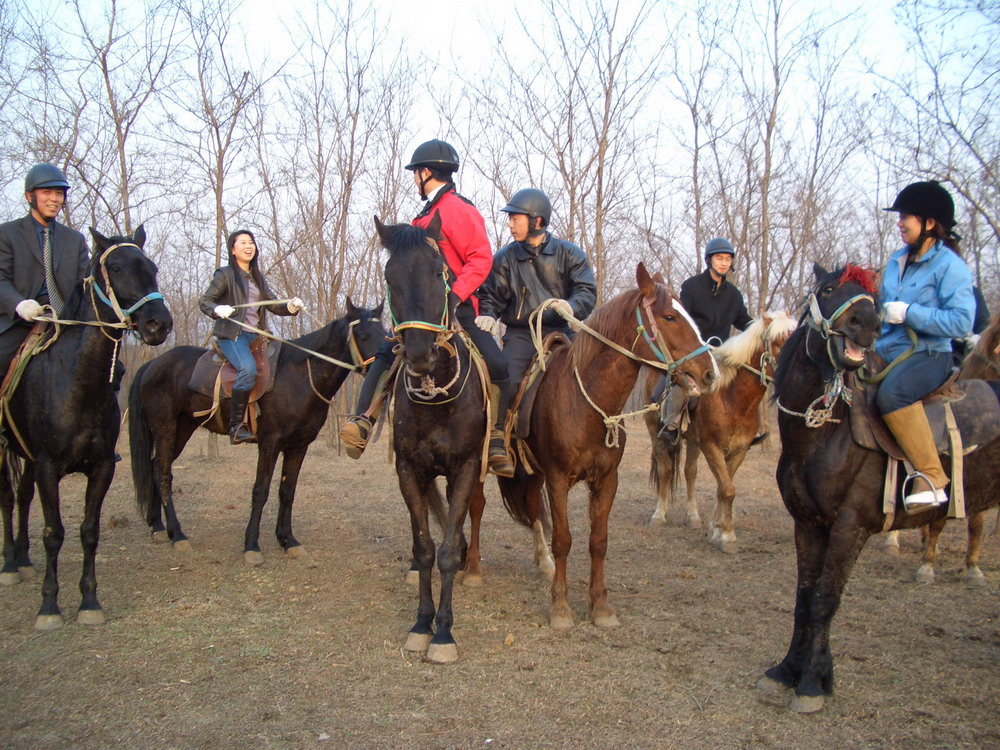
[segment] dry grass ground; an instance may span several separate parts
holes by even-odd
[[[959,523],[946,529],[937,584],[929,587],[910,582],[919,562],[918,535],[905,535],[897,558],[869,544],[855,570],[832,633],[838,692],[821,715],[789,713],[785,697],[762,694],[753,687],[757,677],[784,654],[790,633],[795,571],[790,522],[772,480],[777,449],[755,449],[738,476],[737,525],[741,551],[729,557],[709,546],[703,533],[680,526],[679,508],[661,532],[646,528],[655,502],[646,484],[648,442],[641,424],[633,424],[612,519],[608,571],[612,599],[624,626],[608,633],[583,623],[564,635],[547,628],[548,589],[532,568],[529,533],[509,520],[491,482],[484,528],[485,587],[457,591],[455,613],[461,659],[455,665],[433,667],[400,650],[416,610],[416,592],[403,581],[410,545],[408,520],[383,443],[358,463],[317,444],[306,460],[296,505],[296,534],[311,554],[303,560],[286,559],[273,538],[274,498],[265,511],[264,567],[246,568],[240,555],[256,451],[224,445],[217,461],[204,457],[204,436],[195,439],[177,465],[178,512],[196,551],[186,556],[152,543],[133,509],[127,455],[106,502],[98,568],[101,598],[109,621],[99,628],[76,625],[80,479],[63,482],[68,537],[61,559],[62,604],[68,623],[60,632],[36,633],[32,627],[39,600],[39,579],[0,590],[0,746],[24,748],[258,748],[347,747],[435,748],[636,747],[665,748],[1000,747],[1000,578],[996,538],[986,541],[983,558],[988,587],[972,591],[958,582],[965,536]],[[570,502],[575,541],[570,561],[571,605],[584,623],[587,558],[585,496],[579,487]],[[715,494],[704,468],[699,494],[703,518],[709,518]],[[37,516],[32,524],[34,563],[43,564]]]

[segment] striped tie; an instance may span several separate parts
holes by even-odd
[[[64,303],[56,284],[53,269],[50,235],[51,230],[48,226],[43,229],[43,261],[45,276],[45,280],[48,293],[49,303],[54,309],[57,317],[61,314]]]

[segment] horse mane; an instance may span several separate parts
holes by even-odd
[[[335,332],[343,331],[347,323],[347,315],[332,321],[326,325],[291,341],[299,346],[318,352],[323,352],[331,337],[335,337]],[[278,360],[280,364],[295,364],[305,360],[311,355],[293,347],[287,346],[282,348]]]
[[[840,272],[839,279],[839,285],[852,282],[857,284],[870,294],[877,295],[879,291],[877,281],[877,275],[875,271],[868,269],[849,263],[848,262]]]
[[[718,388],[725,388],[733,382],[740,368],[745,365],[758,366],[759,362],[753,361],[760,351],[764,349],[773,341],[785,341],[796,328],[796,323],[784,310],[765,313],[764,317],[755,319],[744,331],[728,339],[712,351],[719,367],[721,376]],[[769,323],[765,321],[765,317],[769,319]]]
[[[591,315],[584,321],[588,326],[609,339],[613,339],[616,332],[624,327],[635,328],[635,311],[641,302],[642,293],[637,289],[631,289],[622,293],[595,309]],[[569,350],[569,356],[574,367],[579,367],[589,362],[600,351],[607,347],[592,335],[581,334],[574,337]],[[652,306],[654,311],[661,311],[668,306],[670,297],[675,296],[664,286],[656,284],[656,298]]]
[[[435,249],[426,242],[430,235],[425,229],[408,224],[397,224],[390,227],[391,231],[386,239],[385,247],[391,255],[424,247],[431,251]]]

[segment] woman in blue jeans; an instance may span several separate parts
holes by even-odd
[[[276,299],[270,290],[259,268],[257,248],[253,234],[247,230],[237,230],[230,235],[226,243],[229,253],[228,266],[216,270],[211,283],[200,302],[201,311],[216,321],[213,332],[222,353],[237,372],[230,403],[229,434],[231,444],[254,442],[254,436],[244,422],[250,393],[256,380],[257,369],[250,347],[257,335],[242,327],[239,322],[266,331],[265,314],[266,308],[278,315],[296,315],[304,306],[302,300],[295,297],[284,305],[263,306],[258,303]]]
[[[966,337],[972,330],[975,308],[972,275],[959,254],[959,236],[955,233],[954,204],[949,192],[935,181],[913,183],[899,192],[892,206],[883,210],[900,212],[897,224],[905,246],[891,256],[882,275],[881,297],[884,313],[882,332],[875,349],[889,362],[898,361],[880,384],[876,402],[884,419],[913,468],[904,495],[904,507],[909,513],[947,503],[944,487],[950,482],[942,466],[921,399],[948,379],[952,361],[952,339]]]

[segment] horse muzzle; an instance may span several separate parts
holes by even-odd
[[[162,344],[172,331],[172,317],[165,307],[162,312],[145,317],[141,320],[133,323],[133,327],[145,344],[155,346]]]

